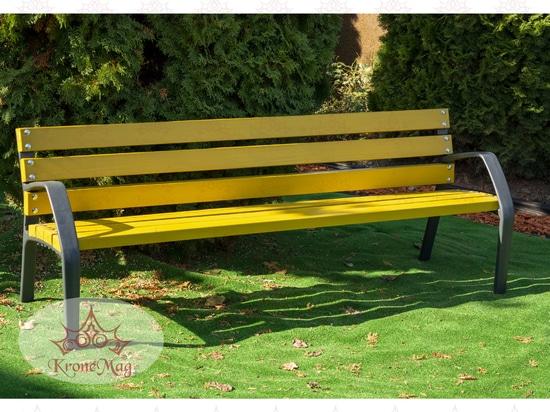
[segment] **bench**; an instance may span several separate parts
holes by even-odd
[[[20,298],[22,302],[33,301],[37,244],[43,244],[57,252],[62,262],[64,301],[80,297],[80,251],[85,250],[228,236],[418,218],[428,218],[419,258],[424,261],[430,258],[440,216],[490,211],[498,211],[500,218],[494,285],[494,293],[505,293],[513,227],[514,209],[507,183],[497,158],[490,152],[453,154],[448,109],[401,111],[182,121],[124,124],[21,128],[16,130],[23,190],[24,231]],[[496,195],[445,187],[454,181],[455,161],[474,157],[480,158],[491,177]],[[292,196],[426,185],[435,185],[436,191],[377,195],[281,201],[272,201]],[[377,166],[339,170],[299,172],[295,166],[372,160]],[[178,205],[172,211],[133,215],[126,212],[138,208],[150,208],[165,205]],[[110,217],[79,219],[78,212],[119,211]],[[124,184],[124,177],[148,175],[141,183]],[[109,184],[89,184],[92,178],[114,177]],[[245,199],[261,199],[248,205],[226,204]],[[66,325],[71,324],[72,311],[65,307]],[[239,171],[227,177],[227,170]],[[161,175],[172,177],[161,181]],[[380,165],[382,159],[392,160]]]

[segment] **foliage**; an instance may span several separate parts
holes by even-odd
[[[336,62],[332,64],[333,87],[333,92],[330,98],[325,101],[319,112],[322,113],[339,113],[368,111],[367,99],[371,86],[372,67],[369,66],[356,60],[349,66],[342,62]]]
[[[459,150],[488,150],[496,152],[508,173],[528,177],[550,177],[550,67],[550,15],[515,15],[380,15],[380,22],[386,33],[382,38],[382,45],[373,76],[373,90],[368,97],[371,110],[418,109],[432,107],[447,107],[451,108],[452,128]]]
[[[338,15],[0,15],[0,121],[3,127],[0,132],[0,168],[7,191],[17,198],[20,191],[14,133],[15,127],[100,123],[114,123],[312,113],[329,92],[327,70],[331,64],[341,22]]]

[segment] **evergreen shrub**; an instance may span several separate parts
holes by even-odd
[[[488,150],[497,153],[508,174],[530,178],[537,177],[550,178],[550,17],[546,15],[513,15],[380,15],[380,23],[385,32],[372,79],[372,90],[369,95],[369,109],[377,110],[417,109],[435,107],[450,107],[451,123],[457,150]]]
[[[3,155],[0,159],[1,184],[12,197],[21,198],[14,131],[15,127],[36,126],[117,123],[314,113],[331,91],[329,71],[341,25],[341,17],[336,15],[26,15],[0,15],[0,151]]]

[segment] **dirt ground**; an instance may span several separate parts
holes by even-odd
[[[519,200],[539,203],[545,205],[550,205],[550,182],[537,179],[528,179],[508,177],[508,183],[512,197]],[[533,212],[516,211],[515,216],[515,231],[543,237],[550,238],[550,216],[538,215]],[[455,185],[461,186],[477,190],[492,192],[492,185],[489,178],[484,174],[474,173],[469,170],[463,170],[457,169]],[[468,219],[494,225],[498,225],[498,217],[490,213],[478,213],[474,214],[465,215]]]

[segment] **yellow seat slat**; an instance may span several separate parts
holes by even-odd
[[[167,173],[279,166],[302,164],[354,161],[441,155],[451,153],[452,147],[449,136],[437,135],[387,139],[374,139],[305,143],[297,143],[201,149],[127,153],[37,158],[30,162],[26,159],[22,159],[20,164],[24,181],[41,180],[58,180],[113,176],[126,176]]]
[[[494,196],[483,193],[458,191],[439,191],[427,193],[412,193],[393,195],[355,197],[321,200],[203,210],[81,221],[75,222],[81,250],[204,238],[331,226],[356,224],[389,220],[397,220],[498,210],[498,199]],[[54,224],[29,225],[29,235],[39,239],[59,250],[59,242]]]
[[[89,187],[67,190],[73,212],[178,204],[263,198],[307,194],[337,192],[407,186],[418,186],[451,183],[454,177],[453,171],[445,164],[426,164],[383,168],[361,169],[307,173],[270,175],[209,179],[201,179],[185,181],[98,187]],[[25,192],[24,213],[28,215],[42,215],[52,213],[49,200],[45,192],[33,193]]]
[[[83,148],[96,148],[185,143],[215,141],[232,141],[248,139],[264,139],[309,136],[319,136],[383,132],[440,129],[449,127],[448,109],[430,109],[387,112],[376,112],[329,114],[306,116],[259,117],[253,118],[196,120],[146,123],[20,128],[16,130],[18,150],[24,152],[47,150],[65,150]]]

